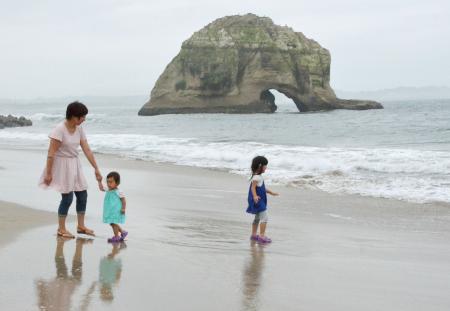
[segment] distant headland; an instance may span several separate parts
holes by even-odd
[[[450,99],[450,87],[442,86],[426,86],[424,87],[401,87],[368,91],[353,91],[336,90],[337,96],[344,98],[354,98],[358,99],[363,98],[370,98],[375,100],[384,101],[391,101],[414,100],[431,100]]]

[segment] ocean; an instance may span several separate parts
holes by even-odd
[[[264,155],[270,160],[265,176],[267,183],[320,190],[327,192],[389,198],[421,203],[434,202],[450,202],[450,100],[383,102],[385,109],[361,111],[337,110],[328,112],[298,113],[295,105],[286,98],[277,98],[278,111],[273,114],[236,115],[218,114],[170,115],[140,117],[136,114],[146,100],[145,96],[129,97],[92,97],[80,98],[90,109],[84,126],[90,146],[95,152],[136,159],[223,170],[250,177],[249,167],[253,156]],[[0,101],[0,114],[22,115],[33,120],[33,127],[0,129],[0,148],[48,149],[48,132],[64,118],[66,105],[73,99],[61,99],[40,99],[24,101]]]

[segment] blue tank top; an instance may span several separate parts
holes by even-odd
[[[246,211],[247,213],[256,214],[266,210],[267,208],[267,196],[264,181],[263,183],[260,187],[256,186],[256,193],[260,198],[260,199],[256,204],[253,198],[253,195],[251,189],[252,185],[251,183],[249,187],[248,198],[248,206]]]

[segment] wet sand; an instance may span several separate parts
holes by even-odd
[[[12,242],[20,234],[27,230],[55,222],[57,215],[56,213],[45,212],[32,209],[9,202],[0,201],[0,248],[6,244]]]
[[[99,235],[93,240],[61,240],[54,236],[54,224],[25,231],[15,242],[0,248],[0,266],[10,268],[0,275],[0,310],[67,310],[71,309],[92,310],[150,309],[161,310],[185,309],[190,310],[448,310],[450,306],[450,250],[448,246],[450,235],[450,207],[446,204],[414,204],[398,201],[347,195],[337,196],[317,191],[268,186],[281,194],[278,198],[269,197],[270,219],[267,233],[275,242],[265,246],[252,243],[248,240],[252,217],[245,214],[247,179],[223,172],[114,158],[109,156],[96,156],[104,175],[113,168],[122,174],[121,190],[127,195],[128,209],[126,228],[131,233],[126,244],[113,246],[105,242],[112,232],[100,221],[103,193],[96,191],[93,173],[85,160],[84,170],[90,184],[88,210],[88,223]],[[35,187],[46,157],[43,152],[2,150],[0,154],[1,167],[0,184],[5,191],[0,193],[0,199],[48,211],[55,211],[59,197],[54,192],[41,190]],[[28,196],[22,196],[25,187]]]

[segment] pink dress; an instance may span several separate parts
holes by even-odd
[[[45,168],[39,181],[39,186],[45,189],[52,188],[61,193],[68,193],[74,191],[82,191],[87,189],[87,183],[83,173],[79,156],[79,148],[81,140],[86,140],[85,134],[81,126],[77,126],[74,133],[70,133],[67,128],[64,121],[63,121],[54,128],[48,137],[61,141],[61,146],[57,151],[54,158],[52,172],[52,181],[48,187],[44,182],[46,172]]]

